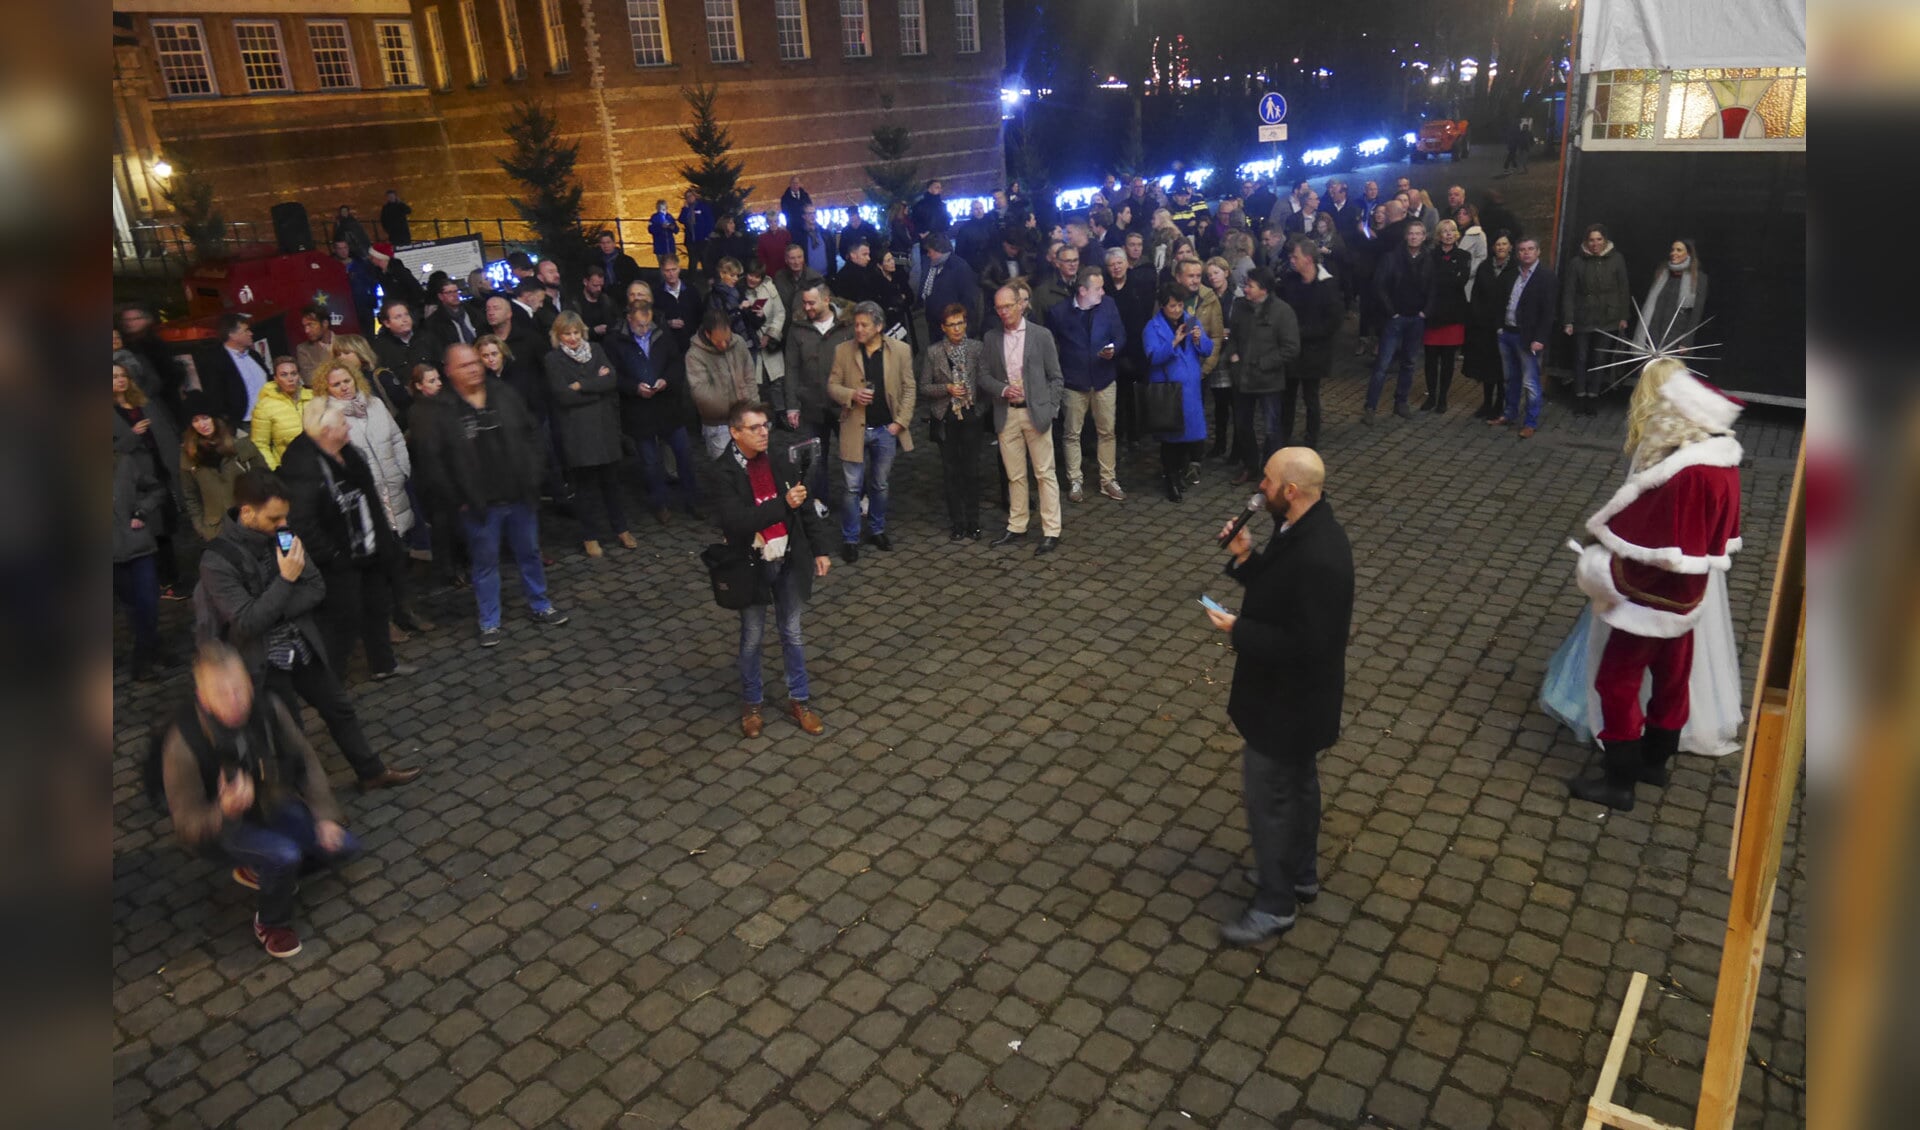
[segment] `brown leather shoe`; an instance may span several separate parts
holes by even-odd
[[[390,623],[389,628],[389,642],[392,644],[402,644],[408,642],[411,638],[409,634],[398,626]]]
[[[588,540],[583,543],[584,550],[587,557],[594,558],[599,558],[604,556],[604,551],[598,540]]]
[[[1535,433],[1534,427],[1523,427],[1518,434],[1518,438],[1524,440],[1532,437]]]
[[[813,711],[807,702],[799,701],[788,701],[787,712],[807,734],[817,736],[824,732],[824,724],[818,714]]]
[[[653,516],[659,525],[665,526],[669,524],[671,520],[669,511],[664,508],[658,508],[653,511]]]
[[[359,791],[364,793],[409,783],[418,777],[423,771],[421,767],[412,768],[389,768],[374,777],[360,779],[357,783]]]
[[[617,539],[623,547],[630,550],[639,548],[639,544],[637,540],[630,532],[623,531],[617,535]]]
[[[1506,426],[1511,422],[1503,415],[1486,421],[1488,427],[1499,427]]]
[[[757,704],[744,704],[741,711],[741,728],[745,737],[750,739],[759,737],[763,731],[764,723],[761,706]]]

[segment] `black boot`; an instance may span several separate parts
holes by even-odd
[[[1667,786],[1670,778],[1668,762],[1677,751],[1681,731],[1660,729],[1648,726],[1644,734],[1642,748],[1642,760],[1637,775],[1639,781],[1658,787]]]
[[[1603,775],[1573,780],[1570,784],[1572,796],[1624,812],[1632,812],[1635,803],[1634,786],[1642,765],[1642,740],[1606,742],[1604,746],[1605,766]]]
[[[1165,488],[1168,500],[1172,502],[1182,502],[1184,497],[1179,472],[1167,469],[1164,473]]]
[[[1450,387],[1453,380],[1453,370],[1450,362],[1439,378],[1438,389],[1438,400],[1434,412],[1444,414],[1447,410]]]

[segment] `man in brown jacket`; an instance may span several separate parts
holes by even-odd
[[[886,530],[890,470],[897,451],[912,450],[910,428],[917,392],[909,346],[885,336],[886,314],[876,302],[857,303],[852,317],[853,339],[836,347],[827,392],[840,408],[840,452],[846,489],[842,505],[842,554],[849,563],[857,559],[861,537],[863,496],[870,533],[868,540],[885,552],[893,547]]]
[[[757,390],[753,362],[744,340],[733,334],[728,313],[723,309],[709,307],[686,355],[685,364],[688,389],[700,419],[708,457],[716,458],[725,451],[730,438],[728,423],[730,407],[739,400],[756,400]]]
[[[254,682],[237,650],[215,640],[202,645],[193,665],[195,696],[178,710],[159,747],[160,776],[176,835],[190,850],[234,864],[233,880],[258,892],[254,932],[270,957],[289,958],[302,948],[291,924],[297,880],[304,865],[339,862],[357,852],[358,844],[340,824],[340,814],[318,759],[290,711],[270,691],[256,697]]]

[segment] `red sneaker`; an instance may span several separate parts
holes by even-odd
[[[260,890],[260,882],[257,874],[253,869],[245,867],[235,867],[230,874],[235,883],[247,889],[256,891]]]
[[[278,926],[263,926],[256,914],[254,925],[254,932],[269,956],[279,959],[289,958],[301,952],[302,946],[296,934],[290,927]]]

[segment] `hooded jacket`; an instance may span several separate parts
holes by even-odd
[[[704,426],[718,426],[727,423],[729,410],[734,401],[756,399],[756,386],[752,361],[743,339],[733,334],[725,351],[715,349],[705,333],[696,333],[686,352],[686,380],[694,406]]]
[[[1561,295],[1560,321],[1564,325],[1571,325],[1577,333],[1603,329],[1616,332],[1631,314],[1630,284],[1624,259],[1609,240],[1597,256],[1582,248],[1565,269]]]

